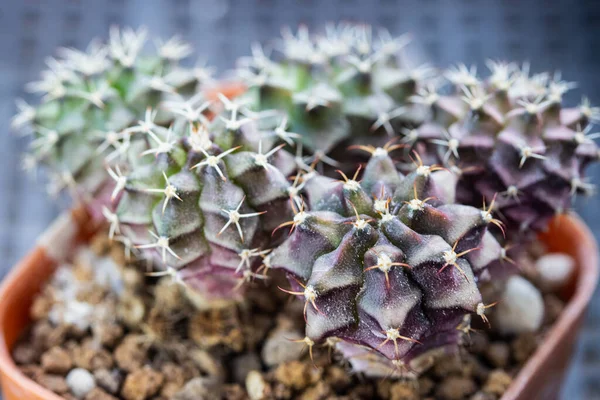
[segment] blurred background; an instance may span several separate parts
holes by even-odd
[[[281,26],[305,24],[314,29],[320,29],[328,22],[347,21],[367,23],[390,30],[393,35],[409,32],[414,36],[413,53],[422,61],[429,61],[443,68],[457,62],[476,65],[484,72],[484,61],[489,58],[516,61],[530,61],[534,72],[560,70],[564,79],[578,82],[579,86],[565,98],[575,105],[583,94],[589,96],[594,106],[600,102],[600,0],[454,0],[114,0],[0,0],[0,277],[4,276],[15,262],[34,246],[36,238],[60,211],[60,207],[47,198],[43,182],[31,179],[20,169],[20,156],[27,142],[9,132],[9,120],[15,112],[14,99],[18,97],[30,98],[23,91],[23,84],[37,78],[45,57],[53,53],[56,47],[67,46],[83,49],[93,37],[107,37],[109,25],[147,26],[152,36],[168,37],[177,33],[196,47],[196,56],[224,73],[233,66],[236,58],[249,54],[250,43],[278,37]],[[562,399],[600,399],[600,298],[598,290],[579,342],[579,349],[563,391]],[[575,208],[600,238],[600,196],[579,202]],[[590,171],[593,183],[600,184],[600,168]]]

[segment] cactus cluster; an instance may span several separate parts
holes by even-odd
[[[85,51],[68,48],[59,49],[57,58],[49,57],[46,61],[48,69],[42,72],[40,80],[27,85],[26,90],[43,95],[41,103],[33,107],[22,101],[18,102],[19,113],[13,120],[13,127],[33,135],[29,152],[24,161],[25,167],[30,169],[41,163],[46,168],[51,178],[49,188],[51,193],[57,193],[67,188],[73,197],[88,199],[98,192],[106,181],[106,165],[118,165],[129,149],[140,137],[135,130],[129,129],[141,116],[147,107],[157,108],[164,101],[197,95],[200,85],[210,80],[210,74],[203,68],[182,68],[178,62],[192,52],[191,46],[175,37],[165,42],[157,42],[155,51],[145,52],[147,32],[142,28],[138,30],[112,28],[108,43],[104,44],[97,40],[92,42]],[[155,118],[156,123],[166,126],[172,121],[171,116],[159,111]],[[196,96],[197,104],[202,103],[200,94]]]
[[[312,342],[335,338],[369,347],[391,360],[407,362],[428,350],[456,342],[460,333],[457,329],[467,314],[481,312],[482,299],[476,283],[489,275],[489,269],[503,261],[504,252],[487,228],[490,223],[497,223],[490,211],[453,203],[455,183],[451,173],[434,166],[419,164],[414,172],[405,177],[397,171],[389,154],[396,146],[388,146],[371,149],[372,155],[359,182],[356,177],[337,180],[322,176],[306,176],[304,185],[307,202],[295,210],[291,235],[268,256],[270,267],[284,270],[291,278],[293,288],[288,292],[304,297],[307,326],[307,338]]]
[[[585,179],[585,168],[590,162],[598,160],[600,153],[593,139],[599,135],[590,133],[591,124],[600,121],[600,109],[591,106],[585,97],[579,107],[565,108],[562,96],[575,85],[545,73],[530,76],[528,65],[519,68],[514,64],[489,62],[490,74],[486,79],[479,79],[474,68],[468,69],[463,65],[447,72],[445,76],[450,83],[452,93],[446,95],[438,93],[437,87],[430,87],[422,102],[427,111],[426,120],[417,129],[403,130],[402,141],[413,146],[427,162],[437,163],[451,169],[458,175],[457,202],[479,206],[494,201],[495,211],[515,236],[544,229],[555,214],[566,211],[577,193],[589,193],[594,187]]]
[[[272,57],[259,44],[253,47],[252,56],[240,59],[237,72],[248,88],[244,101],[251,110],[258,111],[277,109],[287,112],[290,127],[304,147],[324,160],[326,155],[340,145],[364,141],[385,143],[398,127],[417,118],[412,112],[416,109],[409,100],[421,90],[424,82],[434,70],[426,64],[418,66],[409,64],[409,60],[400,52],[409,41],[405,35],[394,39],[384,30],[374,39],[371,28],[366,26],[341,25],[331,26],[321,35],[312,35],[302,26],[295,35],[288,29],[283,31],[282,38],[274,44],[277,54]]]
[[[295,36],[286,30],[277,45],[280,55],[270,60],[259,46],[238,64],[238,71],[248,90],[233,101],[220,94],[219,101],[207,101],[200,87],[209,77],[205,69],[184,69],[177,64],[191,49],[177,39],[159,45],[155,55],[140,56],[146,31],[112,31],[108,46],[93,44],[87,52],[61,50],[62,60],[50,59],[41,80],[28,88],[45,93],[42,104],[34,108],[22,103],[13,125],[33,127],[30,160],[47,165],[63,184],[97,198],[102,187],[109,196],[100,206],[110,225],[109,235],[162,270],[153,275],[169,275],[195,292],[205,307],[214,300],[242,298],[239,288],[247,281],[267,278],[259,270],[285,272],[292,287],[281,289],[303,298],[307,327],[304,342],[311,347],[318,341],[336,344],[350,359],[355,368],[376,376],[384,368],[411,367],[420,356],[457,343],[474,313],[485,320],[485,309],[478,283],[495,277],[494,271],[512,261],[497,239],[506,231],[509,240],[519,237],[517,232],[542,228],[556,211],[567,208],[573,193],[590,189],[584,177],[584,168],[599,157],[589,124],[600,120],[600,111],[586,103],[577,109],[562,108],[562,96],[572,85],[546,75],[533,75],[510,64],[493,63],[491,76],[483,81],[463,66],[444,74],[453,89],[447,96],[438,92],[440,79],[428,65],[412,69],[398,53],[406,42],[383,35],[373,40],[370,28],[342,25],[312,36],[303,28]],[[317,173],[316,161],[337,164],[327,157],[347,145],[369,153],[368,162],[351,177],[340,170],[340,180]],[[413,163],[392,160],[391,153],[411,155]]]

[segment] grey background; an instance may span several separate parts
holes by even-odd
[[[22,88],[25,82],[35,79],[43,65],[43,59],[59,46],[85,47],[94,36],[106,37],[109,25],[149,26],[152,35],[166,37],[177,33],[194,44],[199,55],[221,69],[230,68],[237,57],[248,54],[250,43],[276,37],[284,24],[296,27],[300,22],[317,29],[330,21],[347,21],[364,22],[389,29],[394,35],[410,31],[417,39],[414,48],[422,59],[444,66],[457,62],[475,63],[482,69],[486,58],[531,61],[534,71],[561,69],[564,79],[578,81],[581,86],[567,97],[574,104],[585,93],[595,105],[600,103],[600,0],[569,1],[515,0],[297,0],[105,0],[0,0],[0,277],[4,276],[15,262],[33,246],[36,238],[58,213],[61,207],[47,198],[43,184],[26,177],[19,167],[20,157],[26,142],[8,132],[9,120],[15,111],[13,98],[23,96]],[[596,295],[579,343],[579,350],[563,393],[563,399],[600,399],[600,297]],[[600,195],[577,204],[577,210],[599,237],[600,233]],[[600,169],[591,170],[594,182],[600,183]]]

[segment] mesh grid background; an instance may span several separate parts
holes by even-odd
[[[503,0],[329,0],[45,0],[2,1],[0,5],[0,181],[0,277],[4,276],[13,264],[33,246],[35,239],[59,212],[59,207],[45,196],[44,185],[26,177],[19,167],[20,155],[25,146],[25,141],[8,133],[9,119],[15,111],[13,99],[22,95],[23,84],[36,78],[46,56],[59,46],[84,47],[95,36],[106,36],[109,25],[149,26],[152,35],[166,37],[178,33],[195,45],[196,53],[221,69],[231,67],[236,57],[248,54],[250,43],[276,37],[282,25],[296,26],[302,23],[314,28],[322,27],[326,22],[343,20],[369,23],[377,27],[385,27],[394,34],[413,33],[420,58],[445,66],[459,61],[480,66],[489,58],[531,62],[534,71],[560,69],[565,79],[582,82],[583,91],[575,90],[569,99],[576,102],[584,91],[596,105],[600,102],[600,4],[597,0]],[[579,343],[579,349],[563,391],[562,399],[600,399],[600,299],[597,294]],[[596,237],[600,236],[600,196],[577,204],[577,209],[593,230]],[[594,182],[600,182],[600,168],[592,171]]]

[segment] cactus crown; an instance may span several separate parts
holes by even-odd
[[[598,146],[592,141],[597,135],[590,132],[591,124],[600,121],[600,109],[591,106],[585,98],[578,108],[564,108],[562,96],[575,85],[561,80],[558,75],[540,74],[530,76],[528,65],[519,68],[512,64],[489,62],[491,73],[485,80],[481,80],[474,69],[469,70],[463,65],[447,72],[446,77],[451,83],[453,94],[447,95],[437,94],[436,88],[432,88],[429,96],[433,99],[426,106],[428,118],[418,129],[404,131],[403,141],[414,145],[425,160],[442,164],[460,175],[457,197],[458,202],[475,205],[494,200],[494,207],[512,232],[544,229],[553,214],[567,210],[575,194],[589,192],[594,188],[585,178],[585,166],[599,158]]]
[[[75,198],[91,197],[106,180],[105,164],[117,165],[145,127],[141,126],[136,130],[127,130],[143,113],[148,106],[157,110],[152,116],[152,122],[166,126],[173,120],[157,108],[162,101],[181,97],[189,97],[197,93],[199,84],[210,80],[210,73],[201,67],[190,69],[179,66],[179,60],[191,54],[191,46],[175,37],[165,42],[157,42],[156,49],[153,53],[143,52],[147,34],[145,29],[135,30],[111,28],[109,41],[106,45],[94,40],[85,52],[69,48],[59,48],[58,58],[48,58],[46,62],[48,69],[42,72],[40,80],[27,85],[27,91],[43,94],[41,105],[31,106],[22,101],[18,101],[19,114],[13,118],[13,127],[33,134],[29,152],[24,162],[26,167],[32,168],[39,164],[47,167],[51,177],[50,192],[55,193],[67,188]],[[189,105],[199,118],[203,115],[195,108],[204,102],[199,94]]]
[[[418,162],[416,170],[407,176],[398,173],[388,153],[398,146],[388,146],[374,149],[360,181],[343,175],[341,180],[310,174],[303,179],[308,203],[295,204],[295,215],[290,224],[292,232],[283,244],[273,250],[269,258],[271,267],[284,270],[291,278],[292,288],[288,292],[304,298],[308,338],[316,342],[334,337],[366,346],[391,360],[409,361],[431,348],[456,343],[459,336],[458,326],[466,315],[475,312],[482,300],[476,282],[487,277],[490,267],[503,258],[502,248],[486,228],[491,221],[487,211],[453,203],[455,182],[451,173],[435,166],[426,166]]]
[[[256,111],[271,109],[285,110],[289,118],[287,122],[294,136],[299,137],[304,148],[321,155],[329,152],[342,142],[364,137],[386,137],[394,132],[393,125],[414,119],[408,99],[417,93],[424,79],[430,76],[432,69],[427,64],[416,68],[398,54],[408,42],[406,35],[393,40],[386,31],[380,32],[379,37],[374,38],[370,27],[349,25],[331,26],[321,35],[310,35],[306,27],[300,27],[295,36],[289,29],[283,31],[283,37],[276,44],[277,54],[272,60],[260,45],[253,46],[252,57],[241,58],[238,73],[249,88],[245,96],[248,107]]]

